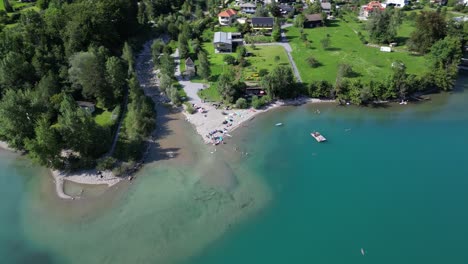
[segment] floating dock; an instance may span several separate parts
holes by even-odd
[[[311,136],[315,138],[317,141],[318,142],[323,142],[327,140],[327,139],[318,132],[315,132],[311,133]]]

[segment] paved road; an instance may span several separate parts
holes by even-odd
[[[173,55],[171,56],[173,56],[176,63],[176,65],[175,76],[181,86],[182,86],[186,93],[188,97],[188,102],[197,104],[202,101],[197,92],[202,89],[203,89],[203,84],[201,83],[194,83],[192,82],[188,79],[184,79],[180,71],[180,64],[179,51],[177,48]]]
[[[268,43],[254,44],[257,46],[283,46],[287,54],[288,58],[289,61],[292,66],[293,72],[298,82],[302,83],[302,79],[295,63],[291,54],[292,50],[292,48],[288,42],[285,32],[281,32],[281,42]],[[282,29],[293,26],[291,25],[293,24],[285,24],[281,26]]]

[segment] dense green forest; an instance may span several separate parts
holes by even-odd
[[[167,1],[103,0],[90,1],[84,0],[41,0],[36,3],[38,8],[22,11],[16,23],[0,29],[0,139],[7,142],[13,148],[27,152],[33,159],[45,166],[63,169],[87,168],[95,166],[98,158],[105,157],[110,148],[118,121],[124,117],[123,137],[119,140],[117,157],[126,160],[137,159],[138,155],[133,149],[141,147],[144,139],[154,127],[154,108],[151,101],[142,93],[134,72],[134,49],[138,47],[139,40],[149,36],[147,22],[180,7],[183,1]],[[96,109],[83,108],[76,102],[84,102],[94,105]],[[124,104],[128,96],[128,106]]]
[[[405,64],[395,61],[390,76],[366,84],[356,78],[351,65],[339,64],[336,81],[332,84],[325,81],[297,84],[290,67],[280,65],[269,72],[262,68],[259,84],[266,91],[267,96],[244,99],[246,85],[240,71],[249,65],[245,48],[241,48],[232,56],[226,56],[226,70],[220,73],[211,63],[212,51],[204,50],[204,44],[213,41],[211,34],[218,25],[216,14],[220,11],[221,0],[51,0],[38,0],[36,5],[21,9],[12,8],[0,13],[0,140],[5,141],[12,147],[25,152],[37,162],[48,167],[71,170],[96,166],[100,169],[111,169],[121,162],[130,162],[139,160],[147,138],[156,125],[153,101],[144,95],[135,73],[135,56],[145,41],[160,36],[151,47],[154,62],[159,75],[161,89],[176,106],[183,102],[184,93],[174,77],[174,61],[171,55],[177,47],[181,60],[189,57],[196,62],[198,78],[215,84],[216,91],[224,102],[243,108],[251,105],[258,108],[272,100],[293,97],[304,94],[314,97],[334,98],[359,104],[380,100],[404,98],[415,92],[433,89],[450,90],[457,75],[457,65],[461,56],[461,46],[467,42],[467,24],[454,24],[440,12],[423,12],[415,18],[416,29],[408,41],[411,49],[427,58],[427,64],[420,67],[429,69],[427,74],[418,76],[406,73]],[[393,28],[385,25],[397,26],[398,18],[392,10],[373,17],[369,23],[369,35],[376,43],[387,42],[392,39]],[[115,151],[112,146],[119,123],[122,124]],[[270,5],[270,14],[276,15]],[[257,50],[252,43],[250,49]]]

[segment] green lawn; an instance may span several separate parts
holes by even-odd
[[[115,123],[115,120],[112,120],[112,112],[106,111],[107,110],[96,109],[95,113],[94,114],[96,123],[102,127],[111,126]]]
[[[279,65],[289,65],[289,63],[286,52],[282,46],[256,46],[255,51],[248,45],[246,49],[254,55],[247,58],[249,65],[243,71],[243,76],[246,81],[254,81],[260,79],[257,77],[253,77],[252,75],[258,74],[259,70],[266,69],[269,73],[275,67]]]
[[[217,87],[216,83],[212,83],[209,88],[199,91],[198,95],[203,99],[213,101],[219,102],[221,101],[221,97],[217,89]]]
[[[237,28],[236,27],[228,26],[219,26],[221,27],[217,27],[216,26],[215,31],[228,32],[239,32]]]
[[[264,69],[271,71],[276,65],[290,65],[284,48],[280,46],[256,46],[255,51],[248,44],[246,49],[254,55],[246,58],[249,64],[247,67],[239,69],[242,73],[242,77],[245,81],[249,81],[251,82],[260,80],[257,75],[260,69]],[[203,42],[203,48],[207,51],[211,66],[212,77],[209,83],[210,87],[201,92],[200,96],[209,100],[216,101],[220,101],[220,96],[216,88],[217,80],[220,74],[225,70],[230,70],[230,66],[226,65],[222,58],[227,54],[218,54],[214,53],[214,45],[210,42]],[[194,82],[207,83],[207,82],[197,77],[191,79]],[[237,57],[237,53],[231,53],[232,56]],[[275,59],[275,57],[279,57],[279,59]]]
[[[311,81],[324,80],[334,83],[336,78],[337,68],[340,63],[345,63],[350,64],[359,77],[366,81],[373,80],[380,80],[384,78],[390,73],[392,61],[400,60],[404,62],[407,68],[409,73],[419,74],[424,67],[425,61],[423,57],[419,56],[413,56],[406,52],[392,52],[390,53],[380,52],[379,48],[369,47],[362,44],[353,29],[357,31],[358,23],[348,20],[348,22],[338,21],[328,27],[313,28],[304,30],[311,44],[308,49],[301,39],[299,29],[294,27],[288,28],[287,35],[293,50],[292,55],[297,66],[305,83],[310,83]],[[327,33],[330,35],[331,43],[331,48],[327,50],[323,50],[320,40],[326,37]],[[322,65],[316,68],[312,68],[307,64],[306,59],[311,56],[318,60]],[[363,29],[359,30],[364,34]]]

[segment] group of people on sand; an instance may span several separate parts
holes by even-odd
[[[206,113],[206,109],[203,107],[199,106],[196,104],[192,104],[192,106],[195,110],[196,109],[197,112],[202,113]]]
[[[227,132],[228,132],[226,128],[222,129],[224,130],[214,130],[210,132],[209,133],[209,134],[205,136],[210,139],[212,144],[215,145],[221,144],[226,144],[222,135],[227,134]],[[223,134],[220,136],[216,135],[219,133]]]

